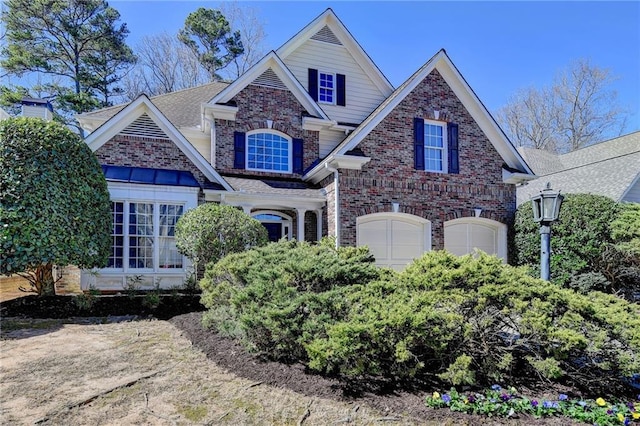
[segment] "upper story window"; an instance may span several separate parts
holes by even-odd
[[[265,132],[247,134],[246,142],[246,168],[250,170],[268,171],[288,173],[292,173],[291,139],[275,133]]]
[[[334,74],[324,72],[320,71],[318,74],[318,101],[324,103],[328,103],[333,104],[335,100],[335,78]]]
[[[433,172],[456,174],[460,173],[459,160],[458,125],[457,123],[427,120],[417,116],[414,120],[414,168],[417,170],[423,170]]]
[[[338,73],[332,73],[310,68],[308,70],[308,92],[314,101],[339,106],[346,106],[347,99],[346,98],[347,93],[346,86],[346,75]]]
[[[447,147],[446,130],[444,124],[436,122],[431,122],[425,119],[424,126],[424,162],[426,171],[443,172],[447,172]]]

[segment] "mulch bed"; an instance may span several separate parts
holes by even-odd
[[[337,380],[309,373],[302,364],[286,364],[265,360],[258,356],[250,353],[235,340],[220,335],[214,331],[204,329],[201,324],[202,312],[195,312],[173,317],[169,321],[183,332],[193,345],[205,353],[207,357],[221,367],[236,375],[258,383],[292,390],[307,396],[338,400],[352,403],[356,405],[363,404],[377,410],[390,420],[399,415],[408,416],[418,421],[428,421],[440,424],[473,425],[496,425],[500,424],[517,425],[568,425],[577,424],[566,418],[553,418],[535,419],[530,416],[522,416],[512,419],[498,419],[475,415],[469,415],[442,409],[431,409],[425,405],[425,396],[430,395],[434,390],[410,392],[405,391],[369,392],[361,392],[355,395],[346,388],[344,384]]]

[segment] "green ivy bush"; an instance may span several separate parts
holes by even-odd
[[[272,358],[284,361],[307,359],[303,344],[319,334],[327,324],[344,317],[346,306],[344,292],[349,286],[378,279],[384,272],[373,265],[374,259],[366,248],[332,248],[330,241],[317,245],[294,241],[280,241],[266,246],[227,256],[217,263],[209,265],[200,284],[202,291],[202,303],[208,310],[203,319],[205,327],[214,327],[226,334],[240,338],[253,349],[264,353]]]

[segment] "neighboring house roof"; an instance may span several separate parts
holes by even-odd
[[[331,165],[337,157],[343,155],[356,148],[361,141],[390,113],[434,70],[438,71],[488,138],[509,168],[517,173],[520,180],[528,180],[534,178],[532,171],[512,144],[451,61],[444,49],[442,49],[428,61],[406,81],[400,86],[327,156],[316,166],[306,174],[304,178],[316,182],[330,174],[325,164]]]
[[[212,182],[217,182],[226,190],[230,191],[231,187],[224,180],[214,169],[211,165],[179,131],[155,105],[146,95],[140,95],[137,99],[133,101],[110,118],[108,124],[99,127],[84,140],[94,153],[112,138],[139,118],[146,114],[165,135],[175,143],[175,144],[204,175]]]
[[[225,88],[229,83],[217,82],[210,83],[165,94],[151,97],[150,100],[175,127],[179,128],[184,127],[195,127],[201,124],[201,103],[209,101]],[[86,129],[85,124],[92,130],[94,130],[128,105],[127,103],[78,115],[77,118]]]
[[[350,54],[381,92],[387,96],[392,93],[394,88],[388,80],[372,60],[335,14],[331,8],[328,8],[315,19],[275,51],[281,59],[285,59],[299,48],[304,43],[318,34],[325,26],[329,29],[333,36],[337,37],[340,41],[347,49]]]
[[[568,153],[560,155],[555,155],[542,150],[527,148],[518,149],[539,178],[525,186],[518,188],[518,204],[528,201],[530,197],[539,193],[545,186],[548,181],[553,189],[566,193],[588,193],[606,196],[616,201],[623,201],[628,191],[637,183],[640,176],[640,132],[636,132],[596,144]]]

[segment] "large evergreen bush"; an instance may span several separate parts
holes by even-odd
[[[92,151],[78,136],[61,124],[40,119],[20,117],[7,119],[0,122],[0,274],[19,274],[29,280],[33,291],[41,295],[55,293],[53,266],[74,265],[83,268],[102,267],[106,265],[111,244],[110,230],[111,214],[109,195],[106,181],[99,163]]]
[[[606,197],[588,194],[567,194],[560,210],[560,217],[551,227],[551,281],[580,291],[599,290],[611,292],[616,286],[604,265],[611,259],[612,253],[607,252],[615,241],[612,235],[612,224],[621,212],[621,205]],[[533,275],[540,276],[540,241],[539,224],[534,222],[530,203],[523,203],[517,210],[515,224],[515,259],[517,265],[530,265]]]
[[[457,257],[443,251],[428,252],[400,273],[376,268],[369,253],[363,248],[334,249],[328,246],[291,242],[281,242],[227,257],[209,266],[202,282],[203,302],[208,309],[204,318],[205,324],[241,339],[251,348],[272,359],[302,362],[313,370],[362,384],[385,382],[398,384],[437,377],[452,384],[491,384],[497,381],[516,381],[522,377],[541,380],[571,379],[591,385],[621,385],[626,377],[640,370],[640,307],[611,295],[595,292],[586,295],[531,277],[526,269],[504,265],[500,259],[484,254]]]

